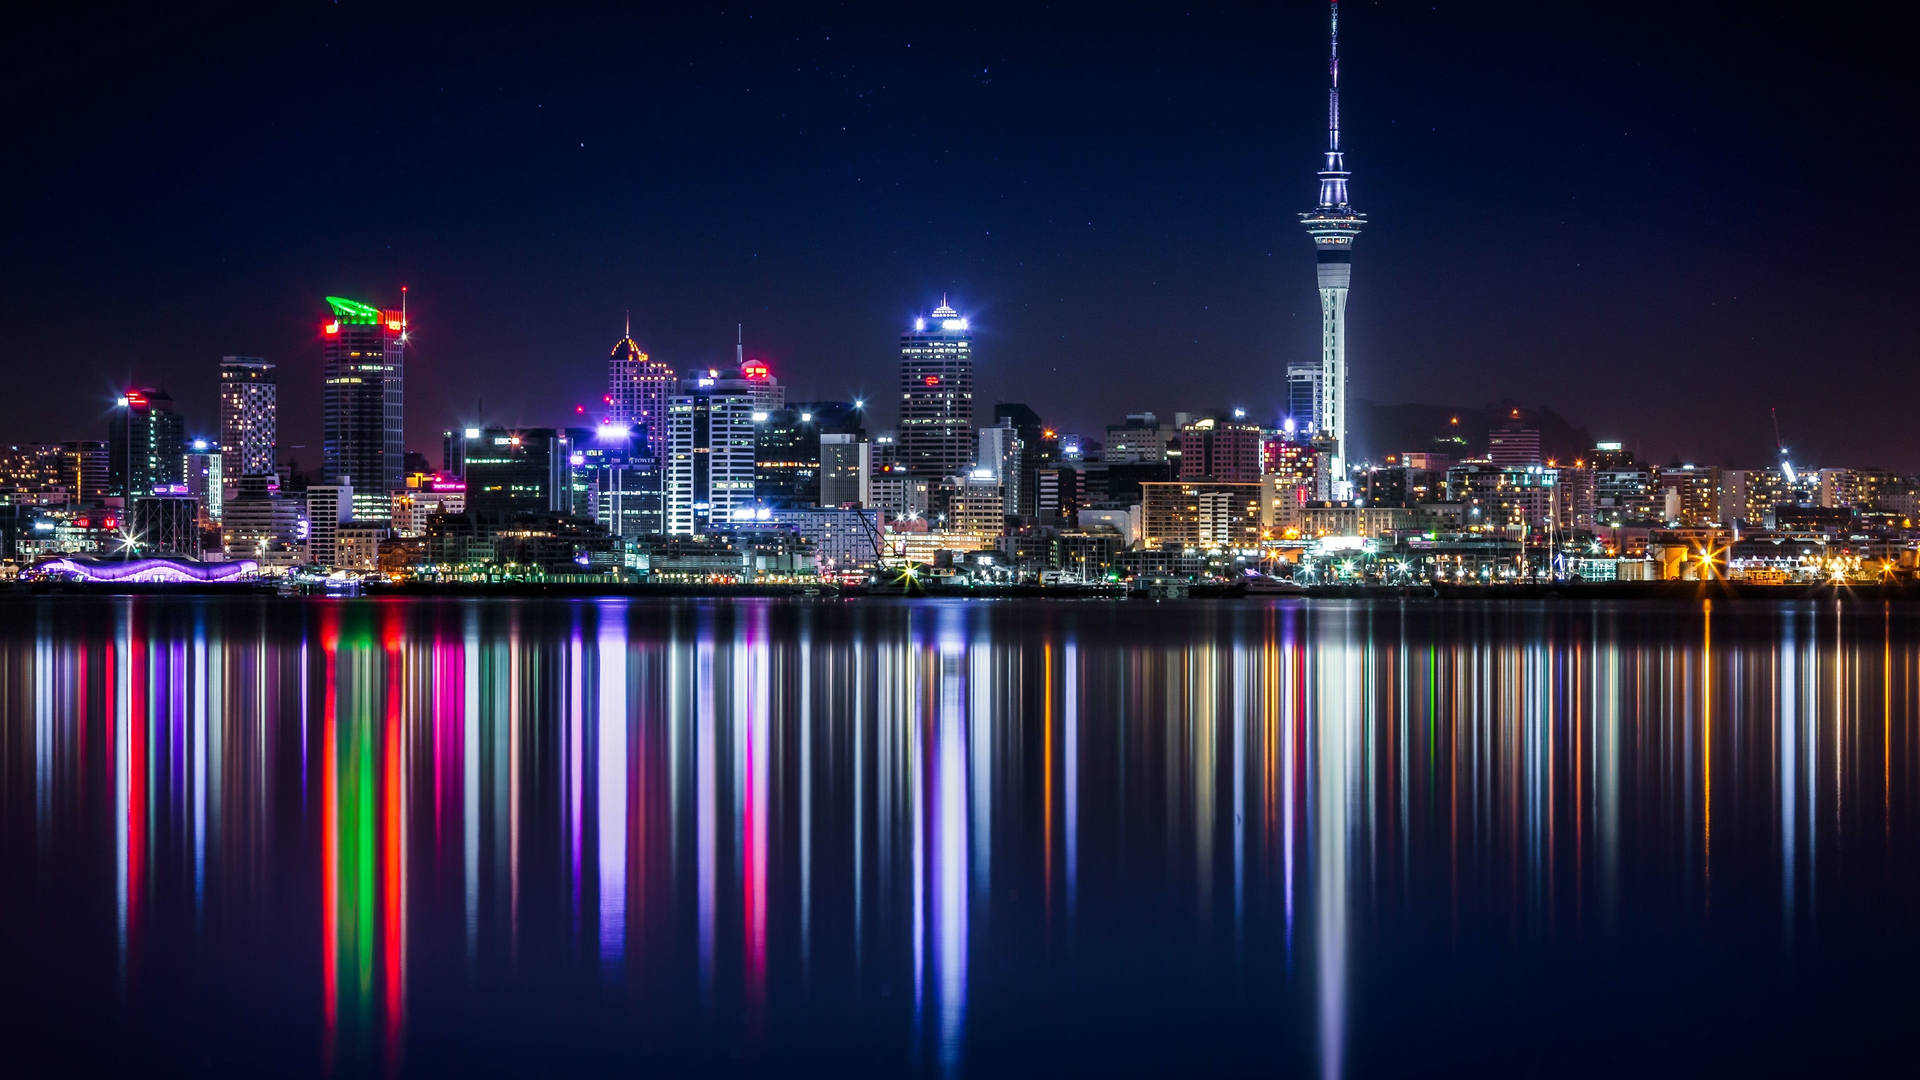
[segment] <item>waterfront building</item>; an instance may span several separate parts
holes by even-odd
[[[1702,467],[1686,464],[1659,468],[1652,477],[1658,508],[1658,518],[1666,523],[1687,526],[1709,526],[1721,523],[1721,470],[1716,467]]]
[[[218,449],[221,456],[221,472],[229,484],[240,475],[273,473],[277,441],[277,378],[275,365],[257,357],[227,356],[221,359],[219,378],[220,435]]]
[[[224,503],[222,523],[223,547],[228,558],[256,560],[262,567],[282,569],[300,564],[305,558],[306,511],[304,501],[282,497],[274,476],[254,475],[237,478],[235,496]]]
[[[325,297],[332,314],[322,325],[324,438],[321,481],[333,484],[351,483],[358,501],[356,516],[376,518],[389,511],[391,492],[402,488],[405,471],[404,420],[405,351],[408,327],[404,310],[383,310],[344,297]]]
[[[971,464],[975,452],[973,408],[973,362],[969,321],[944,299],[927,317],[918,318],[900,338],[900,419],[897,437],[899,461],[915,476],[943,477],[963,474]]]
[[[842,572],[877,567],[881,562],[880,529],[880,512],[876,510],[820,507],[790,507],[770,510],[766,525],[794,532],[813,550],[820,573]]]
[[[1427,526],[1432,520],[1416,508],[1396,506],[1379,506],[1342,502],[1309,502],[1293,512],[1299,537],[1305,539],[1316,539],[1324,537],[1367,537],[1392,538],[1398,533]]]
[[[1181,548],[1256,547],[1260,539],[1262,515],[1260,482],[1172,481],[1143,483],[1141,523],[1142,543],[1150,548],[1171,544]]]

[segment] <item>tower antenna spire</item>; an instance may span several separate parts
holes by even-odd
[[[631,339],[631,311],[629,306],[625,313],[625,326],[624,337],[629,340]]]
[[[737,323],[736,367],[744,369],[743,324]]]
[[[1329,77],[1330,81],[1328,114],[1329,126],[1329,152],[1340,152],[1338,26],[1338,0],[1330,0],[1330,44]]]

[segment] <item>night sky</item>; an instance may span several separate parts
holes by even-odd
[[[1325,3],[1291,0],[1242,8],[937,4],[685,8],[577,14],[544,4],[508,13],[356,3],[170,5],[137,14],[58,12],[15,24],[0,93],[10,124],[0,310],[7,326],[0,441],[101,438],[114,389],[129,382],[170,387],[196,432],[214,431],[217,357],[258,354],[281,365],[282,444],[306,465],[319,463],[320,298],[329,292],[392,306],[410,285],[407,442],[438,460],[438,431],[471,419],[553,425],[597,398],[627,307],[641,346],[681,368],[730,358],[736,322],[796,398],[868,396],[889,425],[899,329],[944,292],[976,323],[978,402],[1024,400],[1062,428],[1094,434],[1126,412],[1237,405],[1277,418],[1286,359],[1318,354],[1312,250],[1295,217],[1311,205],[1324,133]],[[1384,402],[1541,404],[1655,458],[1758,465],[1772,456],[1767,407],[1776,405],[1797,461],[1920,469],[1920,426],[1914,423],[1917,162],[1909,40],[1858,6],[1408,3],[1343,3],[1343,113],[1354,203],[1372,219],[1357,245],[1348,344],[1355,397]]]

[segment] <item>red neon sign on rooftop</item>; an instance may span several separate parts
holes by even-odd
[[[745,363],[742,368],[742,375],[748,379],[766,379],[770,377],[770,372],[767,364],[762,361],[754,360]]]

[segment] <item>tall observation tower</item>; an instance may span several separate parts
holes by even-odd
[[[1365,215],[1355,211],[1349,202],[1348,181],[1340,139],[1338,57],[1338,0],[1331,0],[1328,117],[1328,145],[1319,175],[1319,203],[1314,209],[1299,216],[1315,247],[1322,314],[1321,381],[1318,437],[1327,444],[1333,456],[1326,474],[1332,480],[1332,491],[1322,493],[1336,499],[1348,496],[1347,395],[1347,369],[1345,347],[1345,312],[1351,275],[1352,246],[1365,223]]]

